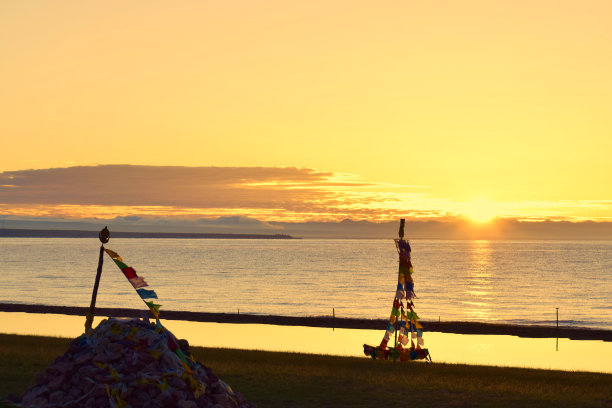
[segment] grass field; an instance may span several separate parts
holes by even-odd
[[[612,375],[606,374],[447,364],[395,363],[387,361],[375,361],[365,358],[341,357],[273,352],[203,348],[192,347],[195,358],[212,369],[218,376],[261,408],[272,407],[379,407],[387,405],[418,407],[612,407]],[[11,393],[18,395],[33,384],[35,375],[66,350],[70,339],[0,334],[0,396],[4,397]]]

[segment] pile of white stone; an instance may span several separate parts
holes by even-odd
[[[221,408],[253,408],[240,393],[234,391],[208,368],[191,358],[186,340],[178,340],[165,328],[136,319],[117,319],[111,318],[100,323],[97,328],[73,340],[67,352],[58,358],[36,377],[36,385],[25,391],[18,406],[32,408],[56,408],[97,407],[128,408],[170,407],[185,408],[210,407]]]

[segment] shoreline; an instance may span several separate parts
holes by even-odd
[[[155,238],[178,239],[279,239],[288,240],[301,239],[287,234],[270,234],[248,233],[176,233],[164,232],[160,233],[150,232],[130,232],[114,231],[111,238]],[[0,228],[0,237],[5,238],[94,238],[98,236],[98,231],[74,230],[61,230],[29,229]]]
[[[336,318],[329,316],[317,316],[307,317],[219,313],[179,311],[163,310],[161,319],[168,320],[179,320],[197,322],[207,322],[237,324],[258,324],[353,329],[363,329],[382,330],[388,325],[388,320],[380,319]],[[530,338],[568,338],[572,340],[599,340],[608,342],[612,341],[612,330],[562,326],[537,326],[474,322],[448,321],[441,322],[421,320],[426,331],[458,334],[487,335],[506,335]],[[89,308],[83,307],[24,304],[0,303],[0,312],[20,312],[42,314],[56,314],[84,316]],[[126,317],[142,317],[150,314],[147,310],[120,308],[96,308],[94,315],[101,316]]]

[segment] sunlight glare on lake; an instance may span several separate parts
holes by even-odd
[[[471,319],[486,320],[492,320],[491,304],[493,300],[492,295],[492,284],[491,267],[492,267],[490,243],[486,240],[475,240],[469,248],[469,253],[471,257],[471,262],[469,267],[468,286],[465,291],[466,297],[461,302],[466,311],[466,313]]]

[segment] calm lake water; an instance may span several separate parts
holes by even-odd
[[[603,341],[544,338],[536,339],[502,335],[464,335],[429,332],[425,334],[425,344],[430,351],[434,363],[452,363],[505,366],[561,370],[612,373],[612,343]],[[226,324],[162,320],[164,325],[178,337],[187,339],[192,346],[235,348],[256,350],[283,351],[360,357],[365,358],[362,344],[379,344],[383,330],[332,329],[328,328],[282,326],[253,324]],[[0,331],[15,334],[27,334],[75,338],[83,332],[84,317],[47,314],[18,313],[0,313]],[[104,317],[96,317],[93,322],[95,327]]]
[[[397,280],[397,254],[392,240],[234,240],[208,239],[113,239],[105,246],[115,251],[146,280],[157,293],[163,310],[218,312],[304,316],[330,315],[333,307],[337,317],[386,318],[390,313]],[[516,324],[547,325],[556,324],[556,308],[559,308],[559,324],[572,326],[612,329],[612,241],[467,241],[415,240],[411,242],[415,274],[416,310],[422,320],[447,320],[497,322]],[[77,306],[89,306],[97,264],[99,244],[95,239],[0,238],[0,302]],[[97,301],[99,307],[143,308],[143,303],[110,258],[106,255]]]

